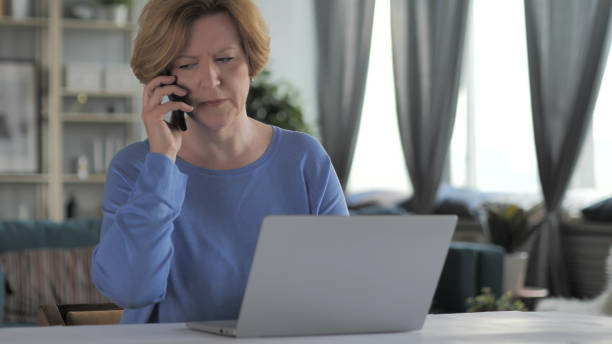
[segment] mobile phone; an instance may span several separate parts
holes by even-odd
[[[187,130],[185,118],[185,112],[181,110],[173,110],[171,114],[170,123],[172,127],[176,127],[183,131]],[[172,94],[171,93],[168,97],[170,101],[177,102],[183,102],[189,105],[191,104],[188,101],[187,97],[182,97]]]
[[[169,126],[172,128],[177,128],[185,132],[187,129],[185,118],[185,112],[181,110],[173,110],[171,114]],[[170,101],[177,102],[183,102],[189,105],[191,105],[189,100],[188,95],[182,97],[171,93],[168,97]],[[169,85],[176,85],[182,87],[175,82]]]

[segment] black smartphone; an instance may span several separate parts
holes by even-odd
[[[176,127],[183,131],[187,130],[185,118],[185,112],[181,110],[174,110],[171,115],[170,122],[171,126]],[[182,97],[172,94],[171,93],[168,97],[170,101],[177,102],[183,102],[189,105],[191,104],[188,101],[187,97]]]
[[[185,118],[185,112],[181,110],[174,110],[171,114],[170,122],[169,124],[171,128],[177,128],[185,132],[187,129]],[[168,97],[170,101],[177,102],[183,102],[189,105],[191,105],[189,100],[188,95],[181,97],[171,93]],[[170,85],[176,85],[180,87],[175,81]]]

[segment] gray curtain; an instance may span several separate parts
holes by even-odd
[[[579,154],[596,100],[607,54],[607,36],[612,0],[525,0],[525,12],[533,121],[540,180],[547,211],[546,217],[540,225],[537,239],[530,255],[527,282],[532,285],[548,288],[553,295],[570,295],[567,271],[563,259],[559,223],[559,209]]]
[[[432,213],[453,130],[461,69],[469,4],[470,0],[391,0],[391,11],[394,72],[399,129],[405,159],[414,190],[412,206],[417,213]]]
[[[316,0],[315,5],[317,21],[318,55],[318,77],[319,119],[323,144],[331,159],[343,188],[346,186],[353,156],[357,133],[359,127],[368,67],[374,8],[374,0]]]

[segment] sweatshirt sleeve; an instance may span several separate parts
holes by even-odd
[[[346,202],[342,188],[330,158],[321,145],[317,142],[314,143],[313,154],[307,158],[306,167],[306,181],[308,190],[311,214],[316,215],[339,215],[348,216],[349,214]]]
[[[106,296],[124,308],[138,308],[159,302],[165,298],[167,281],[174,250],[171,238],[174,227],[173,223],[180,213],[185,196],[187,181],[187,176],[179,171],[175,164],[166,156],[156,153],[147,153],[143,163],[137,168],[134,162],[120,154],[112,160],[107,176],[104,199],[102,207],[103,217],[100,240],[92,254],[92,279],[99,290]]]

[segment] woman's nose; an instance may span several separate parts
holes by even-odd
[[[216,87],[221,83],[219,71],[217,69],[214,64],[203,64],[199,74],[199,81],[200,87],[208,88],[212,88]]]

